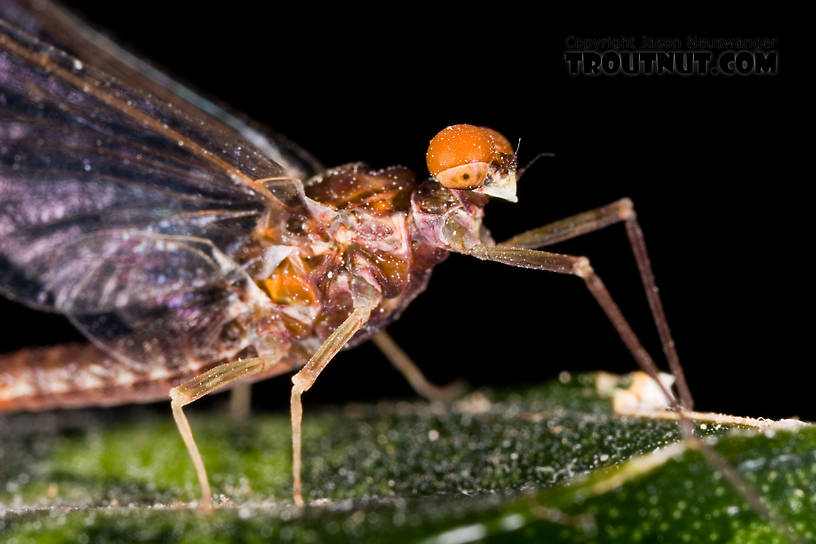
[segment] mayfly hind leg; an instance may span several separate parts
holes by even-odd
[[[395,368],[399,371],[418,394],[428,400],[452,400],[462,395],[468,388],[467,383],[458,380],[444,386],[439,386],[428,381],[420,369],[389,335],[384,331],[379,331],[371,337],[372,341]]]
[[[620,222],[624,222],[627,234],[638,268],[655,324],[657,328],[665,355],[672,373],[675,377],[681,404],[687,411],[693,409],[693,400],[683,372],[655,281],[647,251],[643,234],[638,222],[632,201],[626,197],[608,205],[584,212],[517,235],[497,245],[504,247],[535,249],[544,247],[592,232]],[[599,278],[600,290],[605,291]],[[604,298],[612,301],[607,292]],[[624,340],[628,347],[631,341]],[[588,280],[591,292],[593,288]]]
[[[202,492],[201,508],[206,511],[213,511],[213,500],[206,470],[187,418],[183,411],[183,407],[208,394],[237,380],[261,373],[270,366],[265,358],[260,357],[233,361],[219,365],[172,389],[170,393],[172,412],[180,434],[193,462]]]
[[[251,409],[252,385],[248,383],[241,382],[236,384],[231,388],[229,396],[228,414],[234,421],[245,421],[249,416]]]
[[[368,320],[371,312],[377,303],[368,303],[355,308],[352,312],[334,332],[327,338],[301,370],[292,377],[293,386],[291,392],[291,416],[293,451],[293,498],[296,505],[301,507],[304,503],[302,496],[301,462],[302,424],[302,394],[310,389],[319,375],[337,353]]]

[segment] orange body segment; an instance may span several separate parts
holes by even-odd
[[[269,278],[263,281],[263,285],[269,295],[271,300],[277,304],[298,304],[307,305],[311,304],[315,301],[316,297],[307,281],[301,277],[294,268],[289,260],[283,262]]]

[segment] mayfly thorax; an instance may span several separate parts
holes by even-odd
[[[303,504],[301,477],[301,398],[338,351],[371,338],[424,396],[448,396],[456,391],[431,385],[382,330],[426,287],[432,268],[452,253],[523,267],[577,276],[583,281],[640,367],[657,379],[657,368],[586,257],[551,253],[541,248],[618,223],[624,223],[668,362],[677,381],[679,401],[659,385],[673,409],[691,409],[691,400],[659,296],[632,202],[626,198],[496,243],[483,223],[485,206],[492,197],[516,202],[517,157],[509,141],[493,129],[460,123],[444,129],[431,140],[426,158],[431,178],[421,181],[406,167],[375,168],[359,162],[328,169],[283,137],[265,135],[132,56],[105,54],[113,44],[54,5],[21,1],[0,4],[0,293],[31,307],[65,314],[93,343],[26,350],[0,357],[0,411],[154,401],[170,397],[174,417],[196,468],[206,509],[214,508],[209,481],[182,407],[209,393],[238,383],[294,372],[291,405],[295,503]]]

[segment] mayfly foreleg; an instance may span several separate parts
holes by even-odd
[[[291,417],[293,449],[293,496],[295,504],[299,506],[303,506],[301,473],[302,413],[302,394],[310,389],[319,375],[337,353],[356,332],[361,329],[368,320],[371,312],[377,303],[368,302],[356,308],[352,312],[343,322],[322,344],[302,369],[292,377],[293,386],[291,392]]]
[[[638,222],[632,201],[626,197],[608,205],[581,213],[517,235],[499,244],[501,246],[534,249],[544,247],[598,230],[619,222],[624,222],[628,238],[633,251],[647,298],[671,372],[675,377],[681,404],[686,410],[693,409],[693,400],[683,372],[655,281],[643,234]]]
[[[450,400],[461,396],[467,389],[466,383],[459,380],[444,386],[439,386],[432,383],[426,378],[420,369],[386,332],[381,330],[372,336],[371,340],[380,350],[391,363],[405,378],[414,390],[421,396],[429,400]]]
[[[616,304],[598,275],[594,271],[587,257],[566,255],[538,250],[504,246],[490,247],[480,246],[468,253],[480,259],[504,263],[513,266],[542,270],[578,276],[583,279],[590,292],[599,304],[626,346],[641,369],[654,379],[671,404],[676,405],[674,398],[659,379],[659,370]]]
[[[514,266],[574,275],[582,278],[593,296],[599,304],[635,360],[642,370],[651,376],[677,414],[681,434],[692,446],[697,448],[730,483],[733,487],[758,515],[775,526],[781,533],[792,537],[790,541],[799,541],[794,532],[778,514],[766,504],[751,486],[712,448],[693,434],[691,422],[685,415],[685,410],[671,394],[668,389],[659,379],[657,367],[625,318],[598,275],[594,271],[587,257],[566,255],[531,249],[502,246],[486,247],[480,246],[467,253],[478,258],[502,263]]]
[[[269,367],[267,360],[262,357],[229,362],[217,366],[170,390],[171,406],[176,424],[193,462],[202,492],[201,508],[206,511],[212,511],[213,507],[212,495],[205,467],[187,418],[183,411],[184,406],[232,382],[261,373]]]

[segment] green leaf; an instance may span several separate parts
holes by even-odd
[[[331,408],[306,408],[304,423],[304,484],[309,506],[300,510],[292,505],[289,414],[257,414],[239,425],[219,413],[187,409],[220,506],[214,515],[201,514],[184,501],[196,501],[199,492],[192,466],[170,416],[141,408],[12,415],[0,418],[0,541],[5,543],[110,542],[420,542],[444,544],[471,542],[787,542],[784,534],[760,519],[700,453],[679,440],[677,422],[615,415],[608,397],[598,392],[597,375],[563,376],[563,380],[520,391],[481,390],[456,403],[392,402]],[[696,430],[752,485],[783,522],[783,528],[803,541],[816,541],[816,427],[791,425],[791,430],[757,431],[742,426],[706,423]]]

